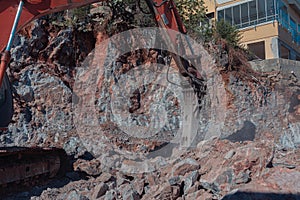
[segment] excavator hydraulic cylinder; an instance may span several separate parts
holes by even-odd
[[[23,8],[24,2],[21,0],[19,4],[18,8],[14,22],[10,35],[6,49],[6,51],[10,51],[11,49],[11,48],[13,41],[18,25],[20,18]]]
[[[6,49],[3,54],[1,58],[0,71],[0,88],[1,88],[3,80],[4,75],[6,70],[7,65],[9,64],[10,58],[10,52],[13,41],[18,25],[19,20],[21,15],[24,3],[22,0],[21,0],[19,4],[18,8],[14,22],[10,35]]]
[[[11,54],[10,56],[10,51],[4,51],[1,57],[0,72],[0,89],[2,86],[3,80],[7,65],[8,65],[10,60]]]

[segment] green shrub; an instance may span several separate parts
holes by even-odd
[[[205,29],[207,28],[200,25],[206,23],[206,8],[203,0],[175,0],[175,1],[178,11],[182,18],[182,20],[187,29],[189,35],[193,37],[195,39],[203,39],[203,36],[209,33],[211,29]]]
[[[241,35],[238,29],[227,22],[223,20],[219,20],[221,21],[216,22],[215,30],[214,31],[214,35],[215,39],[221,38],[227,41],[228,44],[233,46],[235,48],[240,47]]]

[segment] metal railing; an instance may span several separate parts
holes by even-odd
[[[248,27],[260,25],[269,22],[277,20],[281,26],[287,30],[291,34],[293,41],[294,42],[298,45],[300,46],[300,33],[297,29],[297,27],[291,27],[289,23],[285,21],[277,14],[276,15],[272,15],[261,18],[258,18],[255,20],[244,22],[246,23],[234,24],[234,26],[235,26],[239,29],[247,28]]]
[[[274,15],[271,15],[260,18],[258,18],[254,20],[250,20],[246,22],[238,24],[235,24],[233,25],[240,29],[261,24],[272,21],[276,20],[278,18],[278,14]]]
[[[298,45],[300,46],[300,33],[297,29],[297,27],[293,27],[286,21],[281,18],[276,19],[278,20],[279,24],[289,32],[290,32],[291,36],[292,36],[293,42],[294,42]]]

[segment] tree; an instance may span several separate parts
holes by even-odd
[[[215,31],[214,32],[215,36],[213,37],[217,38],[221,38],[227,41],[228,44],[235,48],[240,47],[241,35],[238,29],[234,26],[233,26],[229,23],[223,20],[221,20],[216,23]]]
[[[189,35],[190,35],[196,39],[200,39],[199,38],[203,39],[203,36],[207,36],[205,35],[208,34],[211,29],[208,30],[206,26],[201,26],[201,24],[205,24],[207,23],[206,16],[206,7],[203,0],[175,0],[176,5],[184,23],[188,31]]]

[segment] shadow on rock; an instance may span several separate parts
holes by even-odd
[[[227,195],[221,199],[224,200],[239,200],[243,199],[244,200],[300,200],[300,194],[286,194],[268,193],[249,192],[243,192],[239,191],[238,192],[231,194]]]
[[[28,187],[22,186],[23,187],[16,185],[10,187],[23,188],[21,189],[16,189],[18,190],[13,189],[12,192],[7,193],[0,195],[0,199],[7,200],[29,200],[37,196],[41,196],[44,191],[53,190],[65,187],[68,184],[72,182],[83,180],[87,180],[88,178],[87,179],[88,174],[85,172],[74,170],[73,167],[74,163],[78,161],[79,160],[91,160],[93,159],[91,154],[87,152],[86,153],[79,157],[80,158],[75,159],[73,155],[69,156],[66,157],[64,161],[64,166],[61,166],[64,168],[64,172],[59,174],[55,177],[49,180],[42,180],[45,178],[41,177],[37,177],[41,180],[39,184]]]

